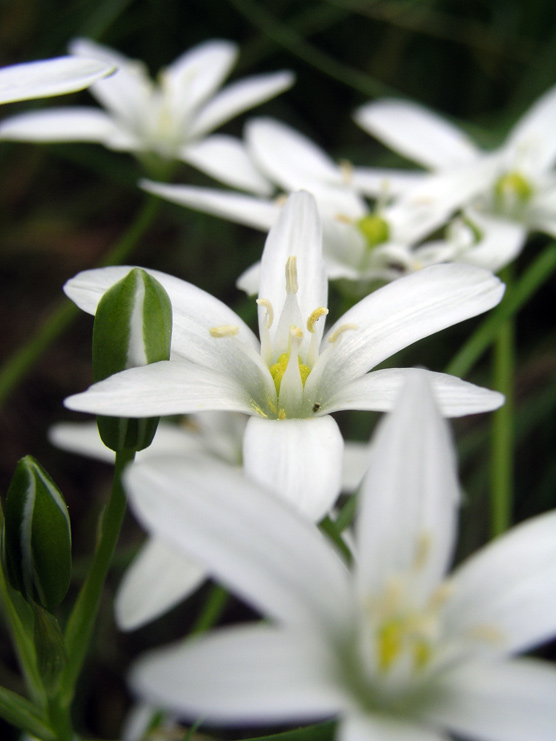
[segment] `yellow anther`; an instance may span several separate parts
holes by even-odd
[[[291,256],[287,259],[285,272],[286,280],[286,290],[287,294],[296,294],[298,290],[297,272],[296,263],[296,256]]]
[[[274,198],[274,203],[280,207],[284,206],[287,200],[288,196],[285,194],[280,194]]]
[[[282,407],[279,411],[278,415],[278,419],[281,420],[283,420],[287,418],[285,410]]]
[[[290,336],[297,339],[302,340],[303,338],[303,331],[298,327],[294,325],[290,325]]]
[[[494,646],[499,646],[504,644],[504,635],[499,629],[494,626],[486,625],[478,625],[468,631],[468,634],[472,639],[487,643]]]
[[[351,224],[350,225],[354,223],[354,219],[346,214],[338,213],[339,214],[335,214],[334,218],[341,223],[347,224]]]
[[[340,171],[342,176],[342,180],[344,184],[349,185],[353,182],[353,164],[348,160],[340,160],[338,164],[339,164]]]
[[[266,299],[257,299],[256,303],[266,309],[266,321],[265,326],[268,330],[272,326],[274,315],[273,308],[270,300]]]
[[[335,343],[341,335],[345,332],[349,330],[354,330],[358,329],[358,325],[352,323],[349,323],[339,326],[334,333],[328,338],[328,342]]]
[[[239,327],[232,325],[220,325],[209,329],[211,336],[216,338],[229,337],[236,335],[239,331]]]
[[[431,536],[426,533],[422,533],[418,536],[414,555],[413,568],[417,571],[422,570],[425,566],[431,550],[432,542]]]
[[[327,315],[330,311],[324,307],[319,307],[312,312],[309,317],[307,321],[307,328],[309,332],[314,333],[314,326],[317,321],[323,316]]]
[[[392,620],[379,629],[377,637],[378,661],[380,670],[387,672],[399,656],[403,646],[404,631],[403,624],[398,621]]]

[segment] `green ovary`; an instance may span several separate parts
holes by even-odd
[[[409,650],[412,658],[412,663],[415,670],[423,669],[430,659],[431,655],[431,648],[429,644],[415,627],[411,618],[397,618],[385,622],[377,632],[377,653],[379,669],[384,672],[388,672],[398,659],[404,650]]]
[[[282,353],[279,357],[277,362],[270,366],[269,369],[274,381],[277,393],[279,393],[282,379],[287,368],[290,356],[289,353]],[[302,363],[300,356],[298,356],[299,368],[300,373],[303,386],[304,386],[307,378],[311,370],[306,364]]]
[[[518,172],[514,171],[502,175],[497,181],[494,186],[494,190],[495,196],[498,200],[503,202],[509,199],[516,200],[525,203],[533,194],[533,188],[526,178]]]
[[[390,234],[390,228],[388,222],[378,215],[374,214],[369,214],[359,220],[356,224],[359,230],[366,239],[368,248],[370,249],[388,241]]]

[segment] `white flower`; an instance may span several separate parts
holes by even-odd
[[[327,283],[321,245],[320,225],[313,197],[302,192],[291,195],[268,237],[262,257],[258,305],[260,341],[234,312],[212,296],[185,282],[152,270],[172,300],[174,321],[171,360],[121,372],[66,400],[70,409],[115,416],[147,417],[210,410],[240,411],[250,415],[243,446],[243,463],[247,474],[294,501],[308,516],[318,519],[328,511],[340,489],[343,439],[330,413],[344,409],[385,410],[391,408],[399,387],[408,374],[428,373],[444,413],[455,416],[494,409],[502,403],[503,396],[443,374],[399,369],[367,372],[399,350],[424,337],[484,311],[499,303],[504,286],[488,272],[462,265],[435,266],[385,286],[352,307],[323,337],[327,298]],[[83,309],[93,314],[101,295],[130,268],[119,267],[87,271],[68,282],[65,292]]]
[[[6,103],[44,97],[49,97],[81,90],[115,71],[116,67],[114,63],[87,57],[77,59],[72,57],[62,57],[48,60],[24,63],[5,67],[0,70],[0,103]]]
[[[183,554],[154,535],[148,538],[125,573],[119,586],[114,603],[116,622],[121,630],[134,630],[164,614],[191,594],[205,579],[206,573]],[[137,454],[136,460],[165,455],[179,456],[180,460],[193,468],[207,459],[239,468],[241,464],[243,434],[247,418],[241,414],[218,412],[205,412],[190,416],[183,424],[160,423],[152,444]],[[98,432],[97,425],[93,423],[59,423],[50,428],[48,435],[50,442],[62,449],[110,463],[114,462],[114,452],[103,444]],[[342,472],[342,492],[352,493],[360,484],[368,464],[368,444],[346,441]]]
[[[71,43],[70,50],[78,59],[83,56],[92,57],[118,67],[117,75],[93,85],[91,92],[106,109],[80,107],[55,109],[24,114],[4,121],[0,128],[0,138],[30,141],[87,141],[101,143],[110,148],[142,154],[153,152],[165,158],[175,158],[186,162],[234,186],[264,193],[268,192],[268,183],[253,166],[240,145],[233,137],[218,135],[207,137],[212,131],[236,115],[276,95],[291,86],[294,76],[288,72],[261,75],[236,82],[217,92],[235,62],[238,51],[236,44],[220,40],[207,41],[186,52],[159,74],[157,84],[150,79],[142,63],[132,60],[109,48],[81,38]]]
[[[497,216],[510,222],[524,244],[528,231],[541,231],[556,237],[556,174],[553,168],[556,158],[556,86],[539,98],[513,128],[502,146],[493,152],[483,152],[458,128],[430,111],[414,103],[387,99],[367,104],[356,111],[355,119],[363,128],[400,153],[441,174],[431,179],[429,193],[431,199],[441,202],[447,192],[460,191],[458,206],[470,205],[486,214]],[[506,256],[501,245],[497,261],[508,263],[513,257],[511,249]]]
[[[131,688],[146,701],[189,718],[232,724],[302,723],[337,716],[339,741],[443,741],[449,733],[482,741],[553,741],[556,724],[556,669],[537,659],[513,658],[556,634],[556,513],[545,514],[519,526],[464,562],[449,577],[445,576],[454,548],[459,490],[450,438],[422,375],[406,387],[393,414],[382,422],[373,446],[369,472],[361,492],[353,569],[349,569],[319,531],[279,500],[238,477],[224,479],[217,470],[190,473],[174,458],[151,459],[127,470],[126,485],[135,510],[146,527],[204,563],[214,576],[274,622],[229,628],[151,653],[138,661],[131,673]]]
[[[273,119],[262,118],[249,121],[245,130],[245,148],[254,164],[273,186],[287,193],[304,188],[314,195],[323,225],[323,248],[329,279],[345,278],[351,280],[391,280],[399,278],[406,266],[403,259],[413,246],[446,222],[453,207],[448,197],[444,199],[440,208],[419,195],[423,175],[415,172],[355,167],[347,163],[337,164],[309,139],[293,129]],[[283,198],[260,198],[207,188],[163,184],[146,180],[141,183],[144,189],[177,203],[267,231],[275,223]],[[256,293],[258,285],[258,265],[242,277],[238,285],[249,293]],[[372,209],[362,195],[377,199],[377,205]]]

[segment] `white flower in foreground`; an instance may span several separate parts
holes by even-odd
[[[293,76],[289,71],[260,75],[235,82],[217,92],[233,66],[238,54],[237,45],[221,40],[207,41],[184,53],[172,64],[160,72],[156,83],[151,80],[143,64],[106,47],[81,38],[69,46],[76,59],[87,56],[118,67],[117,75],[93,85],[91,92],[107,110],[83,107],[61,108],[24,114],[5,120],[0,127],[0,138],[44,142],[84,141],[101,143],[112,149],[133,152],[139,155],[151,152],[165,158],[182,160],[234,186],[264,193],[268,192],[268,184],[252,164],[238,141],[232,137],[221,135],[208,136],[212,131],[240,113],[273,97],[293,84]]]
[[[372,448],[369,472],[361,490],[353,567],[350,571],[322,534],[279,500],[239,477],[226,479],[215,469],[191,475],[176,459],[152,459],[127,470],[126,485],[134,509],[146,527],[204,563],[215,577],[275,623],[228,628],[146,655],[131,669],[131,686],[145,701],[192,719],[231,724],[302,723],[337,716],[340,741],[445,741],[448,733],[482,741],[553,741],[556,724],[556,668],[539,660],[513,657],[556,635],[556,512],[540,516],[518,527],[468,559],[449,576],[445,576],[454,550],[459,491],[450,437],[423,375],[406,385],[394,412],[380,424]]]
[[[116,65],[112,62],[89,58],[61,57],[42,61],[30,62],[5,67],[0,70],[0,103],[7,103],[44,97],[49,97],[81,90],[115,71]]]
[[[134,630],[164,614],[191,594],[206,579],[206,572],[175,548],[170,547],[165,541],[154,536],[148,538],[125,573],[119,586],[114,603],[116,622],[121,630]],[[185,423],[179,425],[161,422],[152,444],[137,454],[136,461],[164,455],[177,456],[184,465],[194,469],[201,462],[204,468],[210,460],[240,468],[246,417],[240,414],[217,412],[205,412],[190,417]],[[49,430],[49,441],[59,448],[110,463],[114,462],[115,453],[103,444],[98,432],[97,425],[93,423],[58,423]],[[346,441],[342,473],[342,492],[351,493],[359,486],[368,465],[368,444]]]
[[[430,111],[414,103],[387,99],[367,104],[356,111],[355,119],[363,128],[400,153],[441,174],[431,181],[430,197],[441,202],[447,189],[461,187],[459,206],[472,205],[485,213],[499,216],[510,221],[525,241],[527,230],[544,232],[556,237],[556,173],[554,169],[556,158],[556,86],[537,100],[512,129],[503,145],[493,152],[483,152],[458,128]]]
[[[355,305],[331,327],[323,338],[327,299],[327,283],[321,245],[320,225],[314,199],[302,192],[291,195],[268,237],[262,257],[258,305],[260,342],[236,313],[213,297],[187,282],[150,270],[169,294],[174,316],[171,360],[121,372],[66,400],[66,406],[75,410],[115,416],[149,417],[209,410],[239,411],[250,415],[243,444],[243,462],[246,474],[290,499],[307,515],[319,520],[329,509],[340,490],[343,439],[330,413],[344,409],[389,410],[405,377],[419,372],[429,375],[444,414],[455,416],[490,410],[502,404],[503,396],[444,374],[404,368],[367,372],[399,350],[439,330],[487,310],[498,303],[505,289],[498,279],[486,271],[463,265],[434,266],[381,288]],[[130,268],[117,267],[86,271],[68,282],[65,293],[83,309],[93,314],[101,295]]]

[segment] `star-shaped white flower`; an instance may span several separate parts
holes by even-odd
[[[264,198],[193,186],[171,185],[145,180],[140,185],[146,190],[176,203],[267,231],[275,222],[285,196],[279,194],[305,189],[314,195],[323,225],[323,247],[329,279],[389,281],[400,277],[405,266],[404,258],[416,244],[446,223],[453,208],[450,198],[445,198],[440,207],[419,196],[422,173],[399,170],[356,167],[348,163],[337,164],[312,141],[287,125],[269,117],[249,120],[245,128],[245,150],[253,163],[277,193],[274,197]],[[238,286],[250,293],[256,293],[258,288],[258,265],[239,279]],[[374,198],[375,204],[372,208],[364,196]]]
[[[49,97],[81,90],[115,71],[116,67],[114,63],[96,59],[94,56],[81,58],[63,57],[8,66],[0,69],[0,104],[44,97]]]
[[[106,110],[85,107],[63,108],[22,114],[4,121],[0,127],[0,138],[43,142],[82,141],[97,142],[113,149],[134,152],[140,156],[151,151],[164,158],[182,160],[233,186],[263,193],[268,193],[268,183],[252,164],[239,143],[234,137],[208,134],[236,115],[275,96],[292,85],[294,77],[289,71],[260,75],[235,82],[217,93],[237,58],[238,50],[236,44],[221,40],[207,41],[187,51],[159,74],[157,83],[151,80],[143,64],[106,47],[81,38],[70,45],[70,51],[78,60],[84,55],[118,67],[117,75],[93,85],[91,92]]]
[[[399,100],[387,99],[364,105],[355,112],[355,120],[367,131],[403,155],[441,174],[430,180],[429,197],[441,203],[448,192],[450,199],[460,190],[459,206],[472,206],[483,213],[497,217],[511,225],[524,244],[528,231],[540,231],[556,237],[556,175],[554,168],[556,157],[556,86],[541,96],[513,127],[503,145],[493,152],[482,152],[468,136],[451,123],[417,104]],[[506,264],[516,255],[510,247],[505,256],[502,245],[499,250],[498,262]]]
[[[519,526],[464,562],[449,576],[445,575],[454,550],[459,491],[449,431],[439,414],[423,374],[405,387],[394,413],[383,421],[374,439],[368,475],[362,487],[355,536],[354,564],[350,570],[319,532],[283,502],[238,476],[225,478],[217,469],[191,473],[177,460],[167,457],[134,465],[126,473],[126,487],[137,515],[147,528],[198,559],[231,590],[275,623],[225,628],[209,635],[153,652],[139,660],[131,671],[131,686],[140,697],[179,716],[227,724],[301,723],[337,717],[339,741],[445,741],[449,734],[486,741],[553,741],[556,724],[556,669],[541,660],[515,657],[556,635],[556,513],[545,514]]]
[[[383,287],[354,306],[323,335],[327,303],[327,284],[318,215],[313,197],[301,191],[291,195],[266,241],[261,264],[258,306],[260,341],[237,315],[218,300],[190,284],[152,270],[171,298],[174,320],[171,360],[121,372],[66,400],[70,409],[114,416],[146,417],[210,410],[240,411],[250,415],[244,439],[243,462],[247,474],[295,502],[300,509],[316,520],[329,510],[340,489],[343,439],[330,413],[344,409],[389,410],[405,377],[419,371],[396,369],[367,372],[402,348],[441,329],[478,314],[499,303],[505,287],[491,273],[465,265],[437,265]],[[429,373],[444,414],[456,416],[494,409],[502,404],[503,396],[443,374]],[[86,271],[67,283],[66,292],[82,309],[93,313],[102,294],[130,268],[117,267]]]

